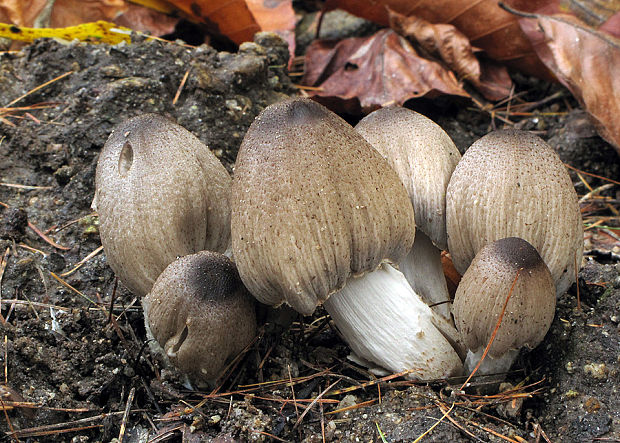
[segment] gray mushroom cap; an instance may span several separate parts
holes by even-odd
[[[93,206],[99,214],[101,238],[108,263],[123,283],[137,295],[142,296],[148,292],[163,269],[177,257],[205,250],[224,252],[230,243],[230,211],[228,202],[231,179],[224,167],[209,149],[188,131],[164,117],[153,114],[146,114],[126,120],[114,129],[101,152],[96,171],[96,191]]]
[[[528,132],[512,130],[494,131],[476,141],[466,152],[453,173],[447,189],[447,219],[448,245],[455,267],[461,274],[466,271],[477,252],[485,245],[498,239],[513,236],[525,239],[537,249],[547,265],[555,281],[557,295],[564,293],[575,280],[575,264],[579,268],[583,252],[583,234],[582,221],[576,193],[566,169],[553,149],[538,137]]]
[[[222,254],[206,251],[180,258],[169,265],[157,279],[152,289],[143,299],[146,324],[172,364],[195,381],[208,382],[220,376],[226,365],[250,343],[256,334],[256,322],[254,300],[244,287],[233,262]]]
[[[344,286],[348,278],[375,270],[383,260],[398,261],[410,248],[414,238],[415,226],[413,210],[405,189],[395,173],[378,153],[346,122],[320,105],[308,99],[293,99],[267,107],[252,124],[240,148],[235,169],[231,200],[232,248],[242,280],[255,297],[266,304],[279,305],[285,301],[299,312],[307,315],[313,313],[315,307]]]
[[[424,232],[439,249],[447,249],[446,222],[445,212],[446,206],[446,190],[450,177],[461,157],[460,153],[451,139],[442,128],[430,119],[414,111],[401,107],[394,106],[380,109],[371,113],[360,121],[355,128],[388,162],[401,179],[411,199],[414,209],[416,221],[416,228]]]
[[[453,305],[453,313],[456,326],[460,333],[466,346],[474,353],[486,347],[496,326],[506,300],[511,293],[502,321],[488,354],[492,358],[499,358],[511,350],[517,350],[523,347],[534,348],[542,341],[553,320],[556,300],[554,283],[548,268],[534,247],[523,239],[511,237],[498,240],[487,245],[480,250],[463,276],[457,289]]]

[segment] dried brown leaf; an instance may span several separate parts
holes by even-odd
[[[246,0],[249,10],[255,18],[262,31],[273,31],[282,37],[289,45],[290,60],[292,61],[295,53],[295,26],[296,22],[295,13],[292,6],[292,0]]]
[[[114,19],[115,24],[129,28],[136,31],[145,32],[149,32],[151,35],[160,36],[173,33],[176,25],[180,19],[177,17],[173,17],[149,8],[134,4],[128,4],[128,9],[122,14]]]
[[[550,16],[534,14],[520,20],[523,30],[533,40],[538,55],[545,64],[572,93],[590,114],[600,135],[613,145],[620,154],[620,125],[617,124],[620,113],[620,53],[620,40],[603,32],[597,31],[580,22],[572,16],[558,14]]]
[[[254,34],[261,30],[259,26],[244,0],[215,1],[213,0],[168,0],[168,2],[184,13],[193,21],[199,23],[207,24],[211,31],[225,36],[237,44],[247,41],[252,41]]]
[[[451,72],[443,68],[439,63],[422,58],[415,51],[408,41],[390,29],[385,29],[368,38],[350,38],[337,42],[317,40],[307,49],[304,84],[318,88],[309,92],[323,103],[352,113],[366,113],[383,106],[395,103],[403,104],[407,99],[424,96],[434,97],[441,94],[449,94],[466,97],[468,95]]]
[[[387,26],[389,21],[386,7],[406,16],[417,16],[433,24],[442,23],[452,24],[468,38],[473,46],[483,49],[492,59],[530,74],[545,78],[551,78],[551,74],[540,61],[526,36],[522,32],[515,17],[498,7],[496,0],[421,0],[414,2],[407,0],[377,0],[370,2],[366,0],[327,0],[326,5],[328,9],[340,8],[354,14]],[[550,2],[543,0],[513,0],[512,5],[519,10],[525,5],[532,10]]]
[[[499,100],[505,98],[510,93],[512,82],[505,68],[491,66],[486,70],[493,69],[494,77],[483,76],[483,68],[474,53],[474,49],[471,45],[468,38],[452,25],[446,24],[433,24],[421,18],[414,16],[408,16],[389,10],[390,27],[400,34],[417,41],[424,50],[431,55],[439,57],[447,67],[453,71],[461,78],[469,82],[475,87],[489,100]]]

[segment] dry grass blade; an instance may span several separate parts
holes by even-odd
[[[517,282],[519,276],[523,268],[519,268],[517,272],[508,294],[504,302],[502,309],[495,327],[487,345],[483,353],[482,357],[477,364],[472,372],[465,381],[461,387],[460,390],[464,389],[475,374],[484,360],[496,336],[504,316],[506,309],[508,303],[513,293],[514,288]]]
[[[8,433],[8,437],[29,437],[53,435],[70,432],[94,428],[103,426],[103,424],[87,425],[89,423],[99,420],[103,421],[106,417],[113,416],[120,416],[124,414],[124,411],[103,414],[72,421],[23,429]]]
[[[107,316],[107,311],[104,307],[100,306],[93,300],[72,286],[59,277],[58,275],[53,272],[50,271],[50,273],[54,279],[55,279],[64,286],[88,301],[100,310],[104,312]]]
[[[326,393],[334,386],[342,380],[340,379],[337,380],[331,384],[324,390],[314,399],[312,401],[303,412],[299,417],[293,427],[293,429],[297,428],[301,423],[303,419],[305,416],[309,411],[321,398]]]
[[[32,223],[33,222],[28,221],[28,227],[31,229],[38,235],[46,242],[52,246],[58,249],[63,250],[70,250],[71,248],[60,245],[55,242],[44,233]]]
[[[431,427],[418,437],[414,440],[414,443],[418,443],[420,441],[427,435],[446,418],[450,413],[453,409],[455,405],[453,402],[451,406],[447,411],[444,412],[442,417],[434,423]]]
[[[89,254],[77,264],[70,270],[64,273],[60,274],[61,277],[65,277],[70,275],[76,271],[92,258],[98,254],[103,250],[103,246],[100,246],[97,248]]]
[[[128,396],[125,410],[122,418],[120,430],[118,439],[119,443],[123,443],[127,424],[127,422],[135,394],[135,387],[132,387]]]
[[[9,108],[26,97],[48,86],[53,83],[66,77],[75,71],[68,71],[32,89],[21,96],[15,99],[3,107],[5,108]]]

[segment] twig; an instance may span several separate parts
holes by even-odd
[[[119,443],[123,443],[127,422],[135,394],[135,387],[132,387],[128,396],[125,410],[122,419],[118,439]]]
[[[342,380],[338,379],[321,392],[306,408],[303,413],[299,417],[293,427],[293,429],[297,428],[301,423],[303,419],[310,409],[320,400],[322,396],[326,393],[334,386]]]
[[[62,277],[65,277],[70,275],[76,271],[87,262],[92,258],[98,254],[103,250],[103,246],[100,246],[97,248],[89,254],[83,259],[79,262],[70,270],[59,275]]]
[[[174,97],[172,104],[173,106],[176,105],[181,93],[188,78],[189,72],[190,74],[191,66],[185,73],[177,90]]]
[[[454,402],[453,402],[450,408],[445,412],[444,412],[442,417],[438,420],[427,430],[417,438],[415,439],[413,443],[417,443],[420,441],[445,419],[453,409],[455,405]]]
[[[63,250],[70,250],[71,248],[63,246],[60,245],[56,243],[35,226],[32,222],[28,221],[28,227],[31,229],[45,241],[52,246],[58,249]]]
[[[68,71],[58,76],[53,79],[38,86],[32,89],[26,93],[4,106],[6,108],[10,107],[24,98],[33,93],[57,81],[62,79],[71,74],[75,71]]]

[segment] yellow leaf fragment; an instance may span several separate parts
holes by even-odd
[[[27,42],[31,42],[39,38],[55,38],[70,41],[76,39],[83,42],[117,44],[123,41],[129,43],[131,30],[105,21],[99,21],[61,28],[36,28],[20,27],[15,25],[0,23],[0,37]]]

